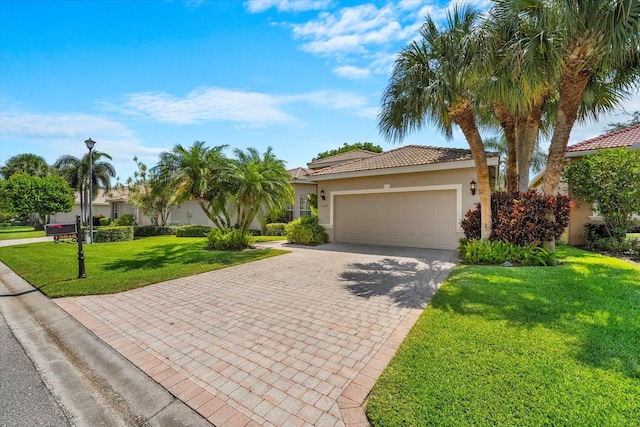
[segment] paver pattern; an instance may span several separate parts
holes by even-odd
[[[290,247],[292,253],[225,269],[170,281],[114,295],[55,299],[60,306],[154,379],[217,426],[368,426],[362,407],[374,383],[433,294],[455,264],[455,251],[330,244],[314,248]]]

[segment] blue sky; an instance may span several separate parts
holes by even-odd
[[[255,147],[262,152],[270,145],[289,167],[303,166],[318,153],[350,142],[369,141],[389,149],[398,147],[384,142],[378,132],[376,119],[381,94],[388,82],[395,54],[414,36],[426,13],[441,17],[448,2],[405,0],[378,2],[325,0],[248,0],[100,1],[0,0],[0,165],[17,153],[36,153],[52,163],[64,153],[80,157],[87,151],[83,141],[90,137],[97,142],[96,149],[110,154],[122,182],[135,171],[134,155],[150,166],[156,163],[160,152],[170,150],[175,144],[189,145],[200,139],[212,146],[226,144],[233,148]],[[468,146],[459,131],[452,141],[446,141],[435,128],[425,128],[402,143],[460,147]],[[623,115],[575,127],[571,140],[575,142],[598,135],[607,122],[627,120]],[[640,98],[637,94],[623,106],[629,111],[640,110]],[[484,0],[476,0],[478,7],[486,7]]]

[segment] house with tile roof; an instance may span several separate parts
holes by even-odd
[[[601,149],[616,148],[625,148],[633,150],[640,150],[640,124],[599,136],[568,146],[566,152],[566,158],[568,163],[580,160],[584,156],[598,153]],[[572,209],[567,230],[564,237],[569,245],[580,245],[586,243],[582,232],[585,224],[590,223],[602,223],[603,221],[591,204],[578,200],[574,200],[575,205]],[[541,188],[544,171],[532,179],[531,186],[534,188]],[[565,183],[561,183],[560,192],[564,194],[568,194],[573,199],[571,192],[571,188]]]
[[[317,184],[319,222],[324,226],[332,241],[338,242],[448,249],[456,249],[463,234],[460,224],[463,215],[479,201],[479,196],[469,185],[477,180],[474,161],[470,150],[464,149],[409,145],[381,153],[365,156],[314,170],[307,178]],[[491,177],[495,179],[499,161],[499,153],[487,153]]]

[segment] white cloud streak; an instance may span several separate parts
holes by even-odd
[[[261,13],[273,8],[280,12],[299,12],[326,9],[331,2],[330,0],[248,0],[244,5],[247,11],[251,13]]]
[[[357,66],[338,66],[333,71],[337,76],[348,79],[363,79],[368,77],[371,75],[371,71],[369,69],[356,67]]]
[[[342,111],[361,117],[376,117],[371,115],[371,108],[367,99],[353,93],[341,91],[321,91],[290,95],[274,95],[254,92],[236,91],[214,87],[197,89],[183,97],[174,96],[163,92],[147,92],[128,95],[123,106],[109,106],[127,115],[144,117],[162,123],[185,125],[219,121],[233,122],[247,127],[262,127],[274,125],[296,125],[301,122],[285,110],[292,104],[306,104],[319,106],[326,109]]]

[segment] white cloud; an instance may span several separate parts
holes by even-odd
[[[369,77],[371,73],[369,69],[352,66],[339,66],[334,69],[333,72],[340,77],[351,79],[363,79]]]
[[[193,124],[208,121],[230,121],[255,126],[295,122],[294,118],[281,109],[282,102],[276,97],[266,94],[230,90],[213,87],[195,90],[182,98],[160,92],[146,92],[129,95],[121,111],[128,114],[144,116],[162,123],[181,124]]]
[[[214,87],[195,90],[184,97],[179,97],[162,92],[129,94],[124,105],[109,107],[128,115],[146,117],[161,123],[179,124],[184,125],[218,121],[234,122],[253,127],[276,125],[298,124],[299,120],[285,111],[291,103],[306,103],[334,110],[344,111],[358,116],[367,117],[372,115],[366,98],[348,92],[336,91],[326,91],[289,95],[273,95],[261,93],[229,90]]]
[[[248,12],[253,13],[259,13],[264,12],[271,8],[274,8],[280,12],[299,12],[315,10],[322,10],[327,8],[331,1],[332,0],[248,0],[244,5]]]
[[[101,133],[121,137],[132,137],[132,132],[120,123],[105,118],[82,113],[37,114],[33,113],[9,112],[4,111],[0,116],[0,125],[3,137],[12,137],[18,135],[25,138],[56,138],[85,140],[89,136]]]

